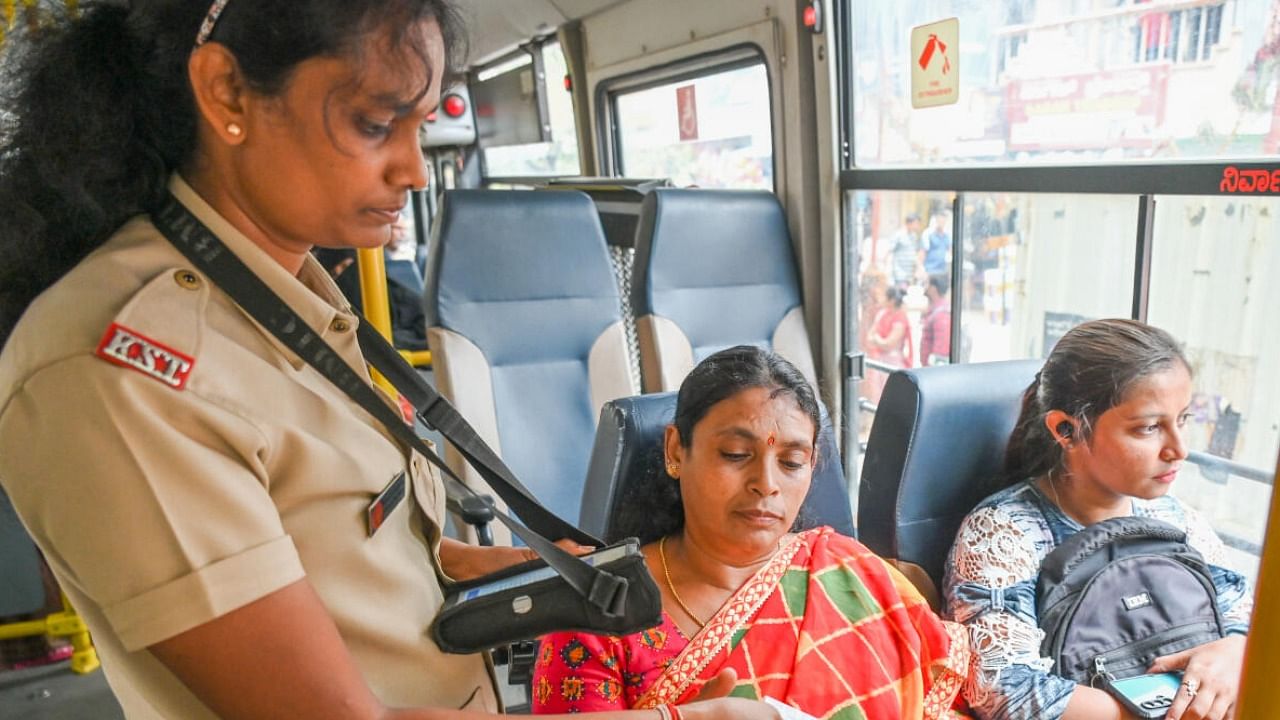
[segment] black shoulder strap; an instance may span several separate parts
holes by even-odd
[[[152,222],[171,243],[262,326],[366,410],[402,442],[418,451],[441,470],[451,506],[457,510],[459,498],[475,494],[412,430],[360,375],[356,372],[280,298],[239,260],[213,233],[170,194],[152,214]],[[452,407],[424,382],[377,332],[366,331],[358,335],[363,348],[372,349],[379,369],[419,408],[420,413],[472,462],[481,461],[477,468],[497,493],[532,525],[537,524],[544,533],[569,537],[580,543],[601,545],[596,539],[571,526],[539,504],[498,459],[499,472],[483,463],[496,456]],[[495,515],[582,595],[609,616],[622,615],[625,607],[627,580],[586,564],[495,508]],[[405,369],[419,381],[407,381]]]

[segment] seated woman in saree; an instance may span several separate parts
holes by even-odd
[[[736,683],[731,695],[779,701],[817,718],[943,718],[964,705],[958,695],[968,664],[968,646],[961,628],[938,619],[909,581],[858,542],[826,527],[791,532],[815,470],[819,407],[812,388],[796,368],[775,353],[741,345],[709,356],[692,371],[680,388],[674,422],[665,429],[665,474],[628,503],[628,516],[620,520],[622,534],[640,537],[648,565],[662,590],[663,616],[659,626],[630,636],[612,637],[566,632],[543,637],[534,669],[533,712],[573,712],[621,708],[662,708],[694,698],[707,684]]]

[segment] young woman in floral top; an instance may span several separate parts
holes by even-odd
[[[1117,701],[1103,690],[1082,686],[1053,673],[1052,660],[1041,655],[1042,632],[1037,627],[1036,584],[1042,559],[1069,536],[1107,518],[1133,515],[1161,519],[1187,532],[1188,540],[1208,561],[1229,636],[1177,654],[1158,658],[1148,672],[1182,671],[1184,682],[1167,717],[1189,720],[1230,718],[1238,692],[1241,665],[1253,594],[1243,576],[1225,567],[1224,545],[1202,517],[1168,493],[1187,454],[1182,435],[1192,391],[1190,366],[1173,338],[1161,330],[1130,320],[1102,320],[1085,323],[1066,333],[1024,394],[1022,412],[1010,440],[1002,489],[978,505],[963,522],[948,562],[945,592],[948,615],[968,627],[974,659],[965,693],[974,712],[984,720],[1046,719],[1091,720],[1126,717]]]

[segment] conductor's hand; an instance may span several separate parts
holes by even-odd
[[[775,709],[761,702],[726,697],[732,690],[737,680],[736,672],[731,669],[724,669],[704,686],[694,702],[680,706],[680,715],[686,720],[732,720],[736,719],[753,720],[780,720],[780,716]]]
[[[465,581],[493,573],[514,565],[539,558],[532,549],[500,546],[475,546],[446,538],[441,541],[440,556],[442,568],[447,575],[457,581]],[[562,539],[554,543],[566,551],[576,555],[592,552],[594,547],[580,545],[568,539]]]

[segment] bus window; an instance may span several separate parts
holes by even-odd
[[[558,176],[573,176],[581,173],[572,99],[564,84],[566,73],[566,63],[559,43],[549,42],[534,52],[541,52],[547,111],[550,124],[550,141],[517,145],[482,148],[486,177],[511,178]]]
[[[1088,319],[1129,316],[1132,308],[1138,199],[1132,196],[995,193],[965,193],[964,198],[963,238],[965,259],[961,291],[963,312],[962,332],[972,342],[968,360],[977,362],[1047,356],[1056,340],[1071,327]]]
[[[1280,200],[1255,197],[1159,196],[1156,205],[1148,319],[1173,333],[1182,343],[1194,370],[1195,391],[1184,436],[1193,454],[1178,479],[1177,495],[1205,515],[1227,544],[1234,564],[1252,578],[1257,569],[1272,490],[1273,466],[1280,443],[1280,385],[1276,384],[1274,359],[1280,352],[1280,336],[1271,331],[1280,291]]]
[[[768,74],[762,62],[644,89],[613,94],[621,176],[668,178],[676,185],[712,188],[773,189],[773,155]]]
[[[884,1],[851,3],[855,73],[851,74],[856,164],[864,167],[927,162],[982,163],[1029,159],[1065,162],[1159,158],[1184,160],[1228,155],[1239,158],[1272,157],[1280,146],[1280,119],[1274,86],[1275,72],[1274,24],[1280,22],[1280,6],[1268,0],[1192,0],[1174,3],[1147,3],[1140,0],[1057,2],[1017,0],[978,3],[955,0],[927,3]],[[959,15],[960,42],[946,51],[960,73],[958,103],[914,113],[910,93],[910,28]]]

